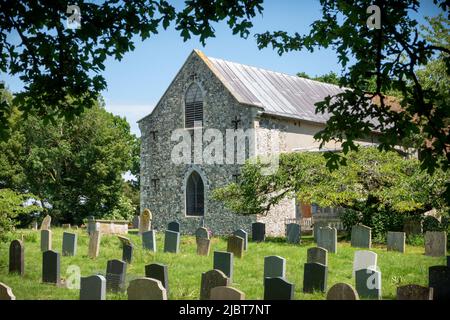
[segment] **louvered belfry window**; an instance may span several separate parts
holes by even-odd
[[[186,215],[193,216],[204,216],[204,187],[203,182],[199,174],[194,170],[190,175],[187,181],[186,190]]]
[[[195,122],[203,122],[203,98],[201,88],[197,84],[193,83],[188,89],[186,93],[185,100],[185,128],[194,128]]]

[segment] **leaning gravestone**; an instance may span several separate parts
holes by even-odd
[[[366,248],[371,248],[371,228],[368,227],[363,225],[356,225],[352,227],[351,236],[351,246],[353,247]]]
[[[24,273],[24,246],[22,241],[18,240],[15,240],[11,242],[9,250],[9,273],[16,273],[23,277]]]
[[[307,263],[319,263],[323,265],[327,266],[327,258],[328,252],[326,249],[318,247],[312,247],[314,248],[309,248],[307,251]]]
[[[51,216],[47,215],[43,220],[41,224],[41,226],[40,230],[50,230],[51,226]]]
[[[377,254],[374,252],[366,250],[361,250],[359,251],[355,251],[354,257],[353,270],[353,275],[354,277],[356,271],[363,269],[375,268],[377,265]]]
[[[430,256],[437,257],[446,256],[447,252],[447,234],[445,231],[439,232],[441,231],[427,231],[425,234],[425,255]]]
[[[132,263],[132,259],[134,248],[133,244],[132,244],[130,239],[126,238],[127,237],[118,236],[118,237],[122,244],[122,260],[128,263]]]
[[[274,278],[264,278],[264,300],[293,300],[294,296],[294,284],[291,283],[280,277]]]
[[[446,266],[433,266],[429,268],[429,287],[433,288],[433,300],[450,300],[450,268]]]
[[[13,293],[11,288],[3,283],[0,282],[0,301],[11,300],[16,300],[16,298]]]
[[[381,272],[377,271],[373,269],[362,269],[356,271],[355,276],[356,289],[360,297],[371,299],[376,299],[380,300],[382,296],[381,289],[382,288],[381,283]]]
[[[357,292],[351,285],[344,283],[338,283],[334,285],[328,290],[326,300],[359,300],[359,296]]]
[[[433,288],[426,287],[418,285],[412,284],[408,285],[406,285],[398,287],[397,288],[397,300],[433,300]]]
[[[238,236],[244,239],[244,250],[247,250],[248,242],[248,233],[242,229],[239,229],[235,231],[234,230],[233,235]]]
[[[133,229],[140,229],[140,216],[134,216],[132,220],[132,225]]]
[[[89,237],[89,243],[88,256],[91,258],[97,258],[99,254],[101,238],[101,234],[100,231],[95,231],[91,233]]]
[[[317,246],[325,249],[329,252],[333,253],[337,253],[337,230],[336,228],[326,227],[323,227],[319,228],[319,236],[317,242]]]
[[[65,256],[75,256],[77,251],[77,234],[65,232],[63,234],[62,251],[62,255]]]
[[[209,233],[207,228],[203,227],[199,227],[195,232],[196,240],[201,239],[208,239],[210,238]]]
[[[228,238],[227,247],[227,252],[231,252],[235,256],[239,258],[242,258],[244,251],[244,239],[238,236],[233,235]]]
[[[155,279],[149,278],[139,278],[131,281],[127,290],[128,296],[128,300],[167,300],[167,294],[166,290],[162,285],[160,281]]]
[[[179,251],[180,238],[180,234],[181,233],[168,230],[166,230],[165,233],[164,252],[178,253]]]
[[[50,230],[41,230],[41,252],[50,251],[52,248],[52,231]]]
[[[279,256],[268,256],[264,258],[264,278],[285,278],[286,266],[286,260],[283,258]]]
[[[159,280],[164,288],[166,289],[167,295],[169,295],[168,273],[168,267],[165,265],[157,263],[152,263],[154,264],[146,265],[145,268],[145,277],[154,279]]]
[[[152,252],[156,252],[157,247],[156,246],[156,231],[152,230],[142,233],[142,240],[143,248]]]
[[[60,257],[59,253],[52,251],[47,251],[43,253],[42,266],[42,283],[49,283],[60,284],[61,280],[60,275]]]
[[[178,232],[179,234],[180,230],[180,223],[177,221],[173,221],[169,223],[168,226],[167,230],[173,231],[176,232]]]
[[[87,277],[81,277],[80,284],[80,300],[106,300],[106,278],[101,275],[94,275]]]
[[[255,242],[264,242],[265,240],[265,232],[266,234],[265,228],[265,224],[260,222],[257,222],[252,224],[252,241]]]
[[[210,250],[210,245],[211,241],[210,239],[200,238],[196,240],[197,248],[197,254],[203,256],[209,256]]]
[[[147,231],[151,230],[151,226],[152,214],[149,209],[144,209],[141,215],[140,220],[139,230],[139,234],[141,234]]]
[[[316,221],[318,222],[314,222],[313,228],[313,232],[314,240],[317,244],[318,238],[319,240],[320,228],[328,227],[330,225],[327,222],[323,221]]]
[[[223,286],[219,286],[219,287],[212,288],[210,294],[210,300],[245,300],[245,294],[241,291],[232,287]]]
[[[232,283],[233,273],[233,253],[226,252],[220,251],[216,251],[214,252],[213,265],[213,269],[219,270],[223,272],[230,280],[230,283]]]
[[[124,262],[119,260],[110,260],[107,262],[106,281],[106,285],[107,291],[118,292],[123,291],[125,288],[126,266],[128,265]]]
[[[312,293],[318,291],[325,292],[327,289],[327,284],[328,266],[318,263],[306,263],[304,266],[303,293]]]
[[[200,300],[211,300],[211,290],[216,287],[223,286],[228,286],[230,281],[228,277],[220,270],[210,270],[210,271],[202,273],[201,282],[200,296]]]
[[[387,235],[387,250],[390,251],[397,251],[403,253],[405,252],[405,240],[406,236],[405,232],[388,232]]]
[[[286,241],[287,243],[296,244],[300,243],[301,233],[301,228],[299,224],[294,223],[290,223],[286,225]]]

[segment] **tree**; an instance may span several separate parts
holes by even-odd
[[[297,73],[297,76],[308,79],[315,80],[321,82],[337,85],[339,85],[340,81],[340,78],[335,72],[331,71],[330,72],[325,74],[321,76],[310,77],[309,75],[304,72],[301,72]]]

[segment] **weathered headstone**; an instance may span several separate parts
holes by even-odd
[[[139,230],[139,234],[141,234],[147,231],[151,230],[151,226],[152,214],[150,210],[146,208],[143,211],[141,214],[140,219]]]
[[[227,252],[231,252],[235,256],[239,258],[242,258],[244,251],[244,239],[238,236],[233,235],[228,238],[227,247]]]
[[[157,251],[156,240],[156,232],[155,230],[152,230],[142,233],[142,240],[143,248],[150,251],[155,252]]]
[[[94,258],[98,257],[100,248],[101,239],[101,235],[100,231],[95,231],[91,233],[89,237],[89,244],[88,255],[90,258]]]
[[[230,280],[230,283],[232,283],[233,273],[233,253],[226,252],[220,251],[214,251],[213,265],[213,269],[219,270],[223,272]]]
[[[51,226],[51,216],[47,215],[48,216],[45,216],[41,224],[41,226],[40,230],[50,230]]]
[[[203,256],[209,256],[210,250],[210,246],[211,240],[209,239],[200,238],[196,240],[197,248],[197,254]]]
[[[133,229],[140,229],[140,216],[134,216],[132,221],[132,225]]]
[[[90,236],[93,232],[98,231],[97,229],[97,225],[94,217],[93,216],[89,216],[87,219],[87,232]]]
[[[11,300],[16,300],[16,298],[13,293],[11,288],[5,284],[0,282],[0,301]]]
[[[326,266],[328,265],[327,260],[328,251],[326,249],[319,247],[312,247],[314,248],[309,248],[307,251],[307,263],[319,263]]]
[[[167,295],[169,295],[168,271],[168,266],[158,263],[154,263],[145,266],[145,277],[154,279],[159,280],[164,288],[166,289]]]
[[[179,251],[180,238],[180,234],[181,233],[168,230],[166,230],[165,233],[164,252],[178,253]]]
[[[52,231],[50,230],[41,230],[41,252],[50,251],[52,248]]]
[[[429,287],[433,289],[433,300],[450,300],[450,267],[444,266],[433,266],[429,268]]]
[[[117,292],[124,291],[125,287],[126,268],[127,264],[122,261],[116,259],[107,261],[106,282],[106,287],[108,291]]]
[[[65,256],[75,256],[77,251],[77,234],[65,232],[63,233],[62,250],[62,255]]]
[[[351,285],[344,283],[338,283],[334,285],[328,290],[326,300],[359,300],[359,296],[357,292]]]
[[[354,277],[356,271],[363,269],[375,268],[377,265],[377,254],[374,252],[366,250],[358,250],[360,251],[355,251],[354,257],[353,268],[353,275]]]
[[[131,264],[132,262],[133,253],[134,249],[133,245],[123,244],[122,253],[122,260],[126,262]]]
[[[255,242],[261,242],[265,241],[266,232],[265,229],[265,224],[260,222],[257,222],[252,224],[252,241]]]
[[[87,277],[81,277],[80,284],[80,300],[106,300],[106,278],[101,275],[94,275]]]
[[[281,278],[285,278],[286,266],[286,260],[283,258],[279,256],[268,256],[264,258],[264,278],[275,278],[279,277]]]
[[[244,250],[247,250],[248,242],[248,234],[245,230],[241,229],[239,229],[235,231],[234,230],[233,235],[238,236],[244,239]]]
[[[15,240],[11,242],[9,250],[9,273],[16,273],[23,277],[24,273],[24,246],[22,241],[18,240]]]
[[[313,231],[314,241],[317,243],[319,236],[320,232],[320,228],[328,227],[330,225],[327,222],[323,221],[316,221],[318,222],[314,222],[313,227]]]
[[[418,285],[412,284],[408,285],[406,285],[398,287],[397,288],[397,300],[433,300],[433,288],[426,287]]]
[[[351,236],[351,246],[353,247],[366,248],[371,248],[371,228],[368,227],[363,225],[356,225],[352,227]]]
[[[304,293],[312,293],[315,291],[319,291],[324,292],[327,290],[327,286],[328,266],[318,263],[305,263],[304,266],[303,290]]]
[[[211,290],[216,287],[223,286],[228,286],[230,282],[229,278],[220,270],[210,270],[210,271],[202,273],[201,282],[200,296],[200,300],[211,300]]]
[[[272,278],[268,277],[264,279],[264,300],[293,300],[294,296],[294,284],[291,283],[280,277]]]
[[[224,286],[220,286],[218,287],[212,288],[210,294],[210,300],[245,300],[245,294],[241,291],[235,288],[231,287]]]
[[[160,281],[152,278],[139,278],[131,281],[127,290],[128,296],[128,300],[167,300],[167,294],[166,290],[163,286]]]
[[[397,251],[403,253],[405,252],[405,240],[406,236],[405,232],[388,232],[387,235],[387,250],[390,251]]]
[[[197,240],[200,239],[208,239],[210,238],[208,229],[204,227],[200,227],[196,230],[195,235]]]
[[[49,283],[60,284],[61,280],[60,275],[60,254],[54,251],[47,251],[43,253],[42,266],[42,279],[43,283]]]
[[[381,299],[382,295],[382,291],[381,290],[382,286],[381,281],[381,272],[377,271],[373,269],[362,269],[356,271],[355,276],[356,289],[360,297],[364,298],[373,299]]]
[[[173,221],[169,223],[168,226],[167,230],[173,231],[176,232],[178,232],[179,234],[180,230],[180,223],[177,221]]]
[[[319,234],[320,234],[317,240],[317,246],[325,249],[329,252],[333,253],[337,253],[337,230],[336,228],[326,227],[321,227],[319,230]]]
[[[286,225],[286,241],[287,243],[296,244],[300,243],[301,233],[301,228],[299,224],[295,223],[290,223]]]
[[[445,231],[439,232],[441,231],[427,231],[425,234],[425,255],[430,256],[437,257],[446,256],[447,252],[447,234]]]

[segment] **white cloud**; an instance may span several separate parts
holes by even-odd
[[[124,104],[120,104],[110,103],[107,100],[106,105],[106,110],[118,116],[125,117],[130,125],[131,132],[140,137],[140,131],[138,126],[137,121],[149,114],[150,114],[154,107],[153,105]]]

